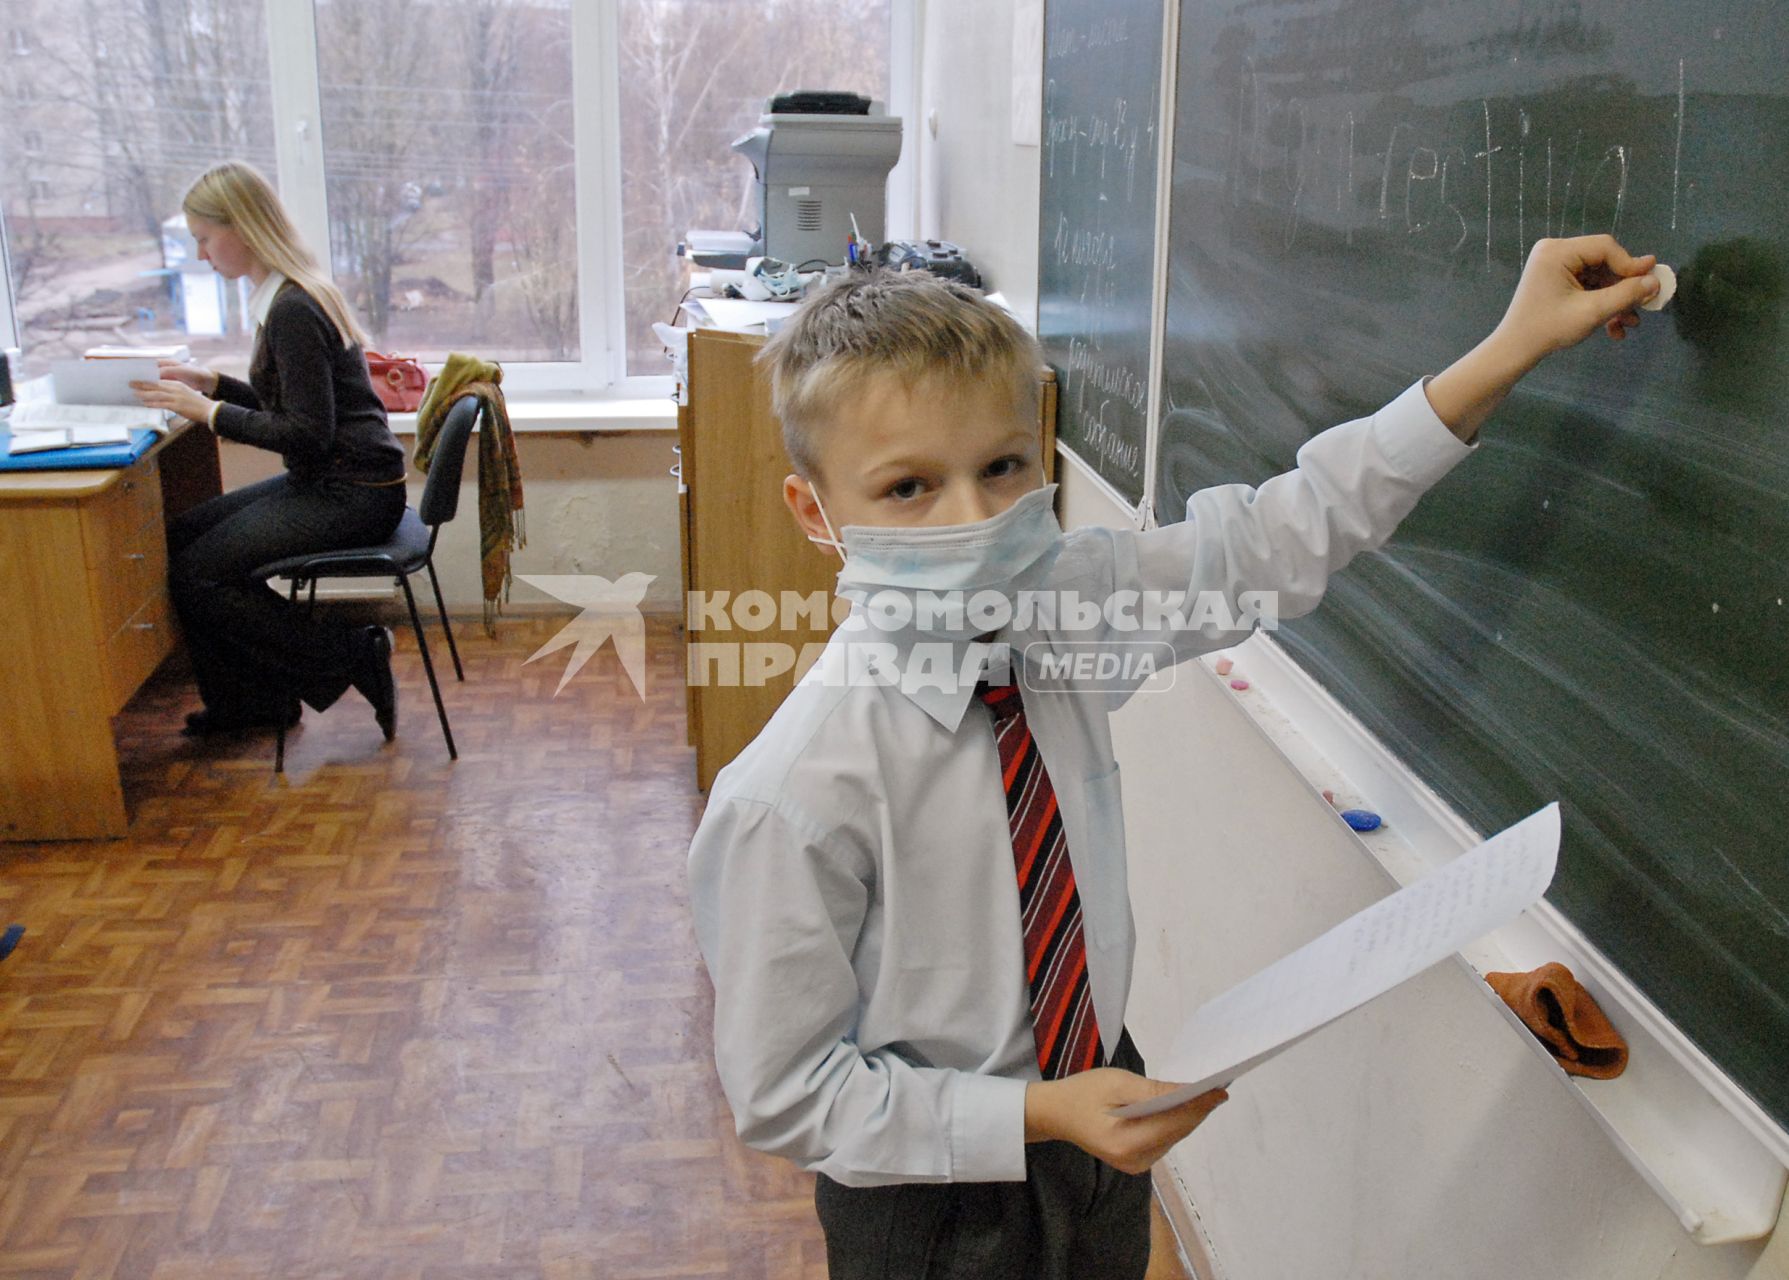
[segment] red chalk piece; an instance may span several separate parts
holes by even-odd
[[[1233,662],[1228,656],[1217,658],[1215,665],[1216,673],[1222,676],[1227,676],[1233,668]]]
[[[1321,793],[1326,802],[1334,807],[1336,803],[1335,796],[1333,790],[1328,789],[1324,789]]]

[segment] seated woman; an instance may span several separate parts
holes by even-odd
[[[296,724],[304,702],[321,712],[352,686],[369,700],[387,741],[395,734],[396,693],[390,670],[391,632],[383,626],[349,626],[326,611],[314,615],[251,574],[257,567],[285,557],[382,543],[395,531],[406,505],[404,450],[392,433],[367,371],[362,332],[341,294],[305,248],[271,185],[243,162],[226,162],[201,175],[185,196],[183,207],[200,256],[225,278],[254,281],[249,307],[258,324],[247,383],[194,365],[163,363],[160,381],[133,383],[141,402],[211,426],[218,436],[282,454],[285,473],[207,501],[179,517],[169,529],[171,594],[185,634],[205,708],[187,716],[188,735]]]

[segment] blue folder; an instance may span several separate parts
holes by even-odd
[[[0,426],[0,471],[91,469],[108,469],[128,466],[147,451],[157,440],[158,433],[148,429],[134,429],[129,444],[82,446],[32,452],[15,456],[10,453],[10,432]]]

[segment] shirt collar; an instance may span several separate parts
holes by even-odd
[[[248,310],[258,326],[264,325],[276,295],[288,279],[280,271],[272,270],[252,292],[248,301]]]
[[[971,640],[952,642],[936,641],[896,642],[903,679],[891,686],[948,731],[956,732],[975,693],[977,680],[987,673],[1001,642],[989,643]],[[834,672],[841,678],[848,678],[851,665],[847,650],[854,643],[889,644],[886,636],[855,638],[840,634],[841,646],[836,659],[845,664],[845,672]],[[948,645],[951,651],[948,669],[940,657],[940,650],[932,645]]]
[[[901,691],[918,707],[948,731],[954,732],[959,728],[975,690],[975,682],[966,678],[946,687],[941,687],[937,684],[923,684],[912,687],[902,686]]]

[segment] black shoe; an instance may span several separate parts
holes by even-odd
[[[181,732],[183,736],[200,737],[218,733],[230,733],[294,727],[300,722],[302,708],[295,699],[284,714],[224,713],[208,708],[188,714]]]
[[[394,640],[390,629],[382,625],[365,628],[366,648],[359,667],[352,678],[353,687],[362,694],[373,707],[377,721],[387,743],[395,738],[397,715],[397,691],[390,664]]]

